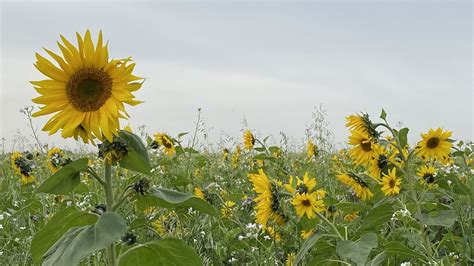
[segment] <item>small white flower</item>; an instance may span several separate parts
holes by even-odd
[[[27,228],[23,226],[22,226],[18,228],[21,230],[23,230]]]
[[[239,242],[240,241],[241,241],[247,237],[240,235],[238,237]]]

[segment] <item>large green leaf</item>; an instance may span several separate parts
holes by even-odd
[[[346,240],[338,241],[336,248],[336,251],[339,256],[344,259],[348,259],[352,261],[358,265],[365,265],[368,256],[370,252],[373,248],[377,247],[377,236],[373,233],[369,233],[364,235],[356,242],[348,241]]]
[[[369,229],[372,231],[376,230],[383,224],[389,220],[394,212],[392,205],[388,203],[386,203],[369,210],[369,211],[367,215],[363,217],[363,221],[362,225],[361,230]]]
[[[402,259],[407,259],[414,258],[424,260],[426,261],[426,257],[422,254],[406,246],[400,242],[396,241],[392,241],[383,245],[386,253],[390,256],[393,257],[398,257]]]
[[[407,140],[408,136],[409,129],[407,128],[402,128],[398,133],[398,138],[400,142],[400,145],[402,149],[407,145],[408,139]]]
[[[294,264],[292,265],[298,265],[298,264],[305,256],[308,252],[315,244],[321,237],[321,235],[320,234],[316,234],[306,240],[302,245],[295,258]]]
[[[52,194],[66,194],[72,191],[79,185],[80,181],[80,173],[87,170],[88,158],[82,158],[68,164],[47,179],[38,187],[37,192],[42,192]]]
[[[94,252],[105,248],[109,245],[114,243],[118,239],[126,233],[127,227],[125,220],[119,214],[112,212],[106,212],[105,214],[101,215],[95,224],[78,227],[71,227],[44,255],[44,260],[43,265],[76,265],[84,258]]]
[[[31,244],[31,253],[35,264],[41,263],[43,254],[68,230],[73,227],[89,225],[94,223],[98,220],[98,216],[90,213],[78,210],[76,207],[69,207],[56,213],[46,225],[34,235]]]
[[[134,134],[123,130],[119,132],[119,137],[125,141],[127,145],[127,154],[119,161],[119,165],[124,168],[146,174],[149,174],[151,168],[149,155],[146,147],[138,136]]]
[[[119,258],[118,261],[119,266],[134,266],[138,265],[143,266],[157,266],[180,265],[192,266],[195,265],[202,265],[202,262],[196,252],[183,241],[178,239],[167,238],[161,240],[145,243],[132,248],[123,253]]]
[[[429,214],[427,214],[423,213],[417,216],[421,223],[431,226],[436,226],[451,227],[457,219],[457,216],[454,210],[444,210],[437,212],[433,212]]]
[[[193,195],[167,189],[163,188],[154,188],[149,191],[149,193],[143,196],[138,195],[137,205],[140,209],[144,209],[151,206],[158,206],[166,208],[186,207],[187,208],[191,207],[198,211],[218,217],[217,211],[214,207],[204,200]]]

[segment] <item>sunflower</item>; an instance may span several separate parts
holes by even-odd
[[[311,140],[308,140],[307,143],[307,158],[310,159],[316,155],[316,148],[314,144]]]
[[[300,235],[303,240],[307,239],[312,236],[313,236],[315,232],[314,229],[309,229],[311,230],[301,230],[301,234]]]
[[[299,179],[299,177],[296,177],[296,185],[294,182],[293,176],[290,175],[289,183],[284,185],[284,188],[291,193],[297,192],[301,194],[304,193],[308,193],[312,191],[315,187],[316,185],[316,179],[314,178],[310,178],[308,173],[306,171],[304,177],[303,175],[303,180]],[[293,187],[296,186],[296,188]]]
[[[252,150],[253,147],[255,143],[255,139],[253,135],[250,130],[246,130],[243,135],[244,141],[244,148],[248,150]]]
[[[389,162],[390,162],[386,151],[382,146],[376,146],[375,149],[374,155],[371,160],[369,168],[369,171],[372,177],[379,181],[381,180],[381,176],[382,172],[386,172],[388,168]]]
[[[345,215],[343,218],[344,221],[350,222],[357,218],[358,217],[358,213],[356,212],[352,212],[352,213]]]
[[[426,185],[430,188],[432,188],[434,185],[436,173],[436,169],[432,166],[428,166],[424,165],[418,170],[417,174],[420,178],[420,183]]]
[[[26,184],[34,182],[36,179],[32,174],[34,164],[26,159],[21,152],[13,152],[10,158],[11,161],[11,165],[15,173],[21,176],[20,181],[22,184]]]
[[[76,32],[78,44],[77,48],[61,35],[62,44],[57,42],[63,57],[47,49],[44,50],[57,62],[57,66],[44,57],[37,53],[35,67],[49,79],[38,81],[31,81],[35,89],[42,96],[32,99],[33,103],[42,104],[41,110],[33,114],[34,117],[55,113],[42,129],[51,135],[62,129],[61,137],[66,138],[74,137],[77,141],[79,137],[86,143],[93,142],[94,137],[102,141],[104,137],[110,141],[120,128],[119,118],[129,118],[123,103],[134,106],[142,102],[133,99],[136,98],[132,93],[141,87],[143,79],[132,74],[135,64],[130,62],[131,58],[109,60],[107,44],[103,45],[102,32],[100,32],[95,47],[88,29],[83,37]]]
[[[349,152],[350,155],[354,161],[358,165],[367,165],[373,157],[374,151],[378,145],[365,133],[361,131],[356,130],[352,130],[349,139],[349,144],[353,146]]]
[[[395,195],[399,194],[400,192],[400,187],[401,183],[400,179],[396,176],[396,168],[391,168],[393,169],[389,170],[388,174],[383,174],[382,185],[382,190],[386,196]]]
[[[276,192],[276,185],[272,184],[267,176],[262,169],[258,169],[258,174],[247,174],[253,186],[253,190],[257,193],[257,197],[254,200],[256,204],[255,208],[256,212],[256,222],[261,225],[265,227],[269,219],[276,220],[272,217],[278,213],[278,209],[279,205],[278,195]]]
[[[205,195],[204,193],[200,188],[196,187],[194,189],[194,196],[195,196],[204,200],[205,200]]]
[[[308,194],[309,193],[296,194],[293,199],[292,202],[297,214],[299,217],[303,217],[305,215],[310,219],[315,218],[316,216],[316,212],[320,212],[325,210],[324,203],[322,200],[317,198],[316,192],[312,192],[314,193]]]
[[[228,160],[229,156],[229,150],[226,148],[224,148],[223,153],[223,160],[226,161]]]
[[[233,201],[226,201],[220,211],[221,211],[221,215],[223,218],[227,218],[231,217],[232,213],[232,209],[235,205],[236,203]]]
[[[236,148],[236,150],[232,156],[231,160],[232,162],[232,166],[235,168],[239,165],[240,161],[241,152],[241,148],[240,145],[237,145]]]
[[[162,216],[151,223],[153,228],[159,236],[164,236],[166,234],[166,230],[164,224],[166,218],[163,216]]]
[[[62,150],[56,147],[48,151],[48,155],[47,153],[48,159],[47,164],[52,173],[54,173],[58,171],[63,165],[63,155],[64,157]]]
[[[265,233],[269,235],[270,237],[274,239],[276,243],[279,243],[281,240],[281,235],[277,232],[275,231],[273,227],[265,227]]]
[[[417,153],[421,158],[425,160],[429,159],[433,159],[441,161],[448,159],[452,146],[452,144],[449,140],[452,134],[451,131],[444,131],[440,128],[435,129],[437,130],[430,129],[428,133],[424,134],[421,134],[422,140],[418,144],[416,148],[417,149]]]
[[[158,133],[154,135],[155,139],[155,141],[159,146],[163,146],[164,148],[165,154],[166,154],[171,157],[172,156],[174,155],[175,151],[175,146],[173,141],[167,134],[163,133]]]
[[[369,186],[366,182],[356,175],[351,173],[342,173],[337,176],[338,180],[352,188],[358,198],[362,200],[366,200],[372,198],[373,194],[370,190]]]
[[[360,115],[359,114],[357,115],[351,115],[347,117],[346,118],[346,127],[348,127],[352,132],[352,130],[356,130],[368,135],[372,137],[373,138],[378,138],[381,134],[375,130],[375,127],[371,121],[368,114],[364,114]]]
[[[293,252],[291,252],[287,254],[287,257],[285,262],[285,266],[295,266],[294,262],[296,258],[296,254]]]

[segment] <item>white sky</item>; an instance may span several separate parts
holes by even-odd
[[[311,113],[314,107],[322,103],[328,114],[328,121],[338,143],[345,143],[348,133],[344,126],[344,116],[360,111],[367,112],[375,119],[383,106],[393,124],[400,121],[411,129],[411,143],[416,142],[419,133],[438,126],[451,130],[455,139],[473,139],[472,42],[472,6],[470,1],[363,1],[337,2],[306,1],[296,3],[264,1],[256,2],[194,2],[169,3],[85,2],[1,2],[1,86],[0,93],[1,109],[0,136],[11,142],[18,131],[29,137],[27,122],[19,111],[22,106],[34,104],[29,100],[37,94],[27,81],[43,79],[42,75],[34,68],[34,54],[44,47],[58,51],[56,43],[61,33],[72,41],[76,30],[83,34],[87,28],[96,36],[100,28],[109,44],[111,57],[121,58],[132,55],[137,64],[135,74],[148,78],[144,87],[135,95],[145,103],[129,109],[132,127],[146,125],[148,133],[163,131],[174,134],[193,130],[197,107],[202,108],[212,141],[217,142],[222,131],[239,138],[244,116],[250,128],[262,135],[277,135],[281,130],[299,142],[305,135],[305,126],[311,123]],[[73,142],[65,142],[58,136],[49,137],[41,131],[40,139],[51,144],[75,146]],[[46,117],[33,120],[39,128],[47,121]]]

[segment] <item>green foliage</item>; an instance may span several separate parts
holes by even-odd
[[[70,163],[59,170],[57,172],[47,179],[38,187],[37,192],[40,192],[52,194],[66,194],[72,191],[79,185],[80,181],[80,173],[86,171],[87,167],[88,159],[86,158],[82,158]]]
[[[370,252],[373,248],[377,247],[377,235],[373,233],[364,234],[360,239],[355,242],[344,240],[338,241],[336,249],[337,253],[340,257],[345,259],[350,260],[358,265],[365,265]]]
[[[134,134],[123,130],[119,132],[119,137],[124,140],[127,145],[127,152],[125,156],[119,161],[119,165],[124,168],[146,174],[149,174],[151,169],[150,160],[146,147],[138,136]]]

